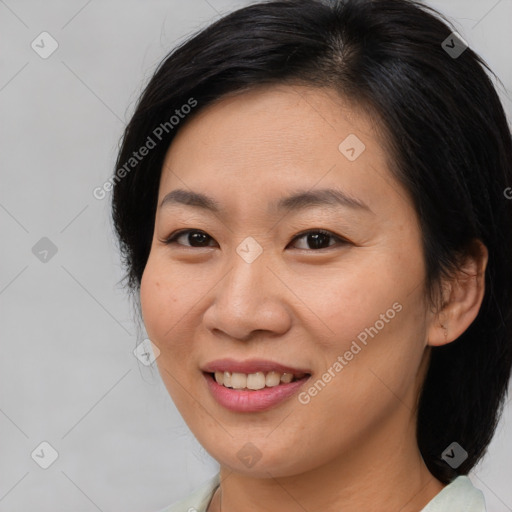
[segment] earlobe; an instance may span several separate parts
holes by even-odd
[[[488,261],[488,249],[480,240],[474,240],[455,276],[447,283],[443,283],[443,293],[444,291],[442,306],[433,319],[429,328],[427,344],[431,346],[442,346],[459,338],[468,328],[478,315],[485,293],[485,272]]]

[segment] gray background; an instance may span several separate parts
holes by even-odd
[[[196,442],[174,407],[155,368],[143,366],[131,352],[146,335],[138,329],[130,302],[118,282],[122,274],[111,231],[108,199],[96,200],[91,193],[110,176],[122,128],[133,111],[134,103],[154,68],[176,43],[231,9],[250,3],[225,0],[155,1],[56,1],[0,0],[0,146],[0,227],[1,231],[0,308],[1,349],[0,366],[0,511],[119,511],[130,512],[155,511],[181,498],[217,471],[217,465]],[[453,19],[460,34],[487,60],[510,92],[512,80],[510,53],[512,46],[512,0],[430,2]],[[489,512],[512,511],[512,407],[509,401],[487,456],[470,477],[485,493]],[[43,60],[30,46],[42,31],[48,31],[60,46],[51,56]],[[58,459],[47,469],[42,469],[30,455],[45,440],[58,451]],[[43,237],[49,238],[58,250],[43,263],[31,249]],[[512,107],[511,95],[501,92],[510,119]],[[50,455],[47,449],[39,450],[39,461]]]

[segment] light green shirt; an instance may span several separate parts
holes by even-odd
[[[420,512],[486,512],[484,497],[482,492],[478,489],[474,487],[470,479],[466,476],[458,476],[435,496]],[[209,480],[194,492],[186,498],[158,512],[206,512],[207,508],[220,481],[220,475],[216,474],[213,478]]]

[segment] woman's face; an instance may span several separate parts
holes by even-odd
[[[219,463],[236,471],[257,476],[291,476],[331,463],[350,459],[352,467],[360,461],[378,458],[392,431],[396,437],[412,432],[415,400],[424,373],[430,317],[424,299],[424,265],[419,224],[410,199],[388,169],[386,153],[371,121],[328,89],[282,86],[262,88],[223,99],[202,111],[180,130],[168,152],[162,170],[152,246],[141,284],[141,304],[148,335],[161,352],[156,362],[171,397],[196,438]],[[230,384],[236,388],[265,388],[261,389],[234,389],[215,383],[212,371],[236,373]],[[283,373],[294,373],[294,381],[277,385]],[[195,200],[190,194],[204,194],[211,203]],[[164,241],[180,230],[172,243]],[[179,189],[182,194],[167,195]]]

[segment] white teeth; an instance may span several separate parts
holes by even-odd
[[[236,372],[231,373],[226,371],[224,372],[216,371],[214,376],[217,383],[226,387],[236,389],[242,389],[259,390],[265,387],[274,387],[282,383],[284,384],[292,382],[294,379],[294,375],[290,373],[280,373],[273,371],[271,371],[266,374],[262,372],[247,374]]]
[[[246,386],[248,389],[255,390],[264,389],[266,382],[266,378],[263,372],[259,372],[247,375],[246,382]]]
[[[272,371],[273,372],[269,372],[266,376],[265,383],[267,387],[274,387],[280,384],[280,374],[276,372]]]
[[[234,389],[242,389],[246,387],[247,387],[247,377],[245,374],[241,373],[236,373],[236,372],[231,374],[231,387]]]
[[[291,382],[293,378],[293,374],[288,373],[284,373],[281,377],[281,382],[285,383],[289,383]]]

